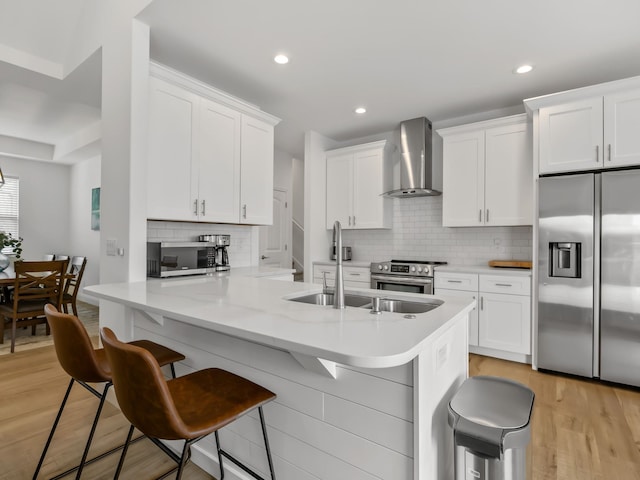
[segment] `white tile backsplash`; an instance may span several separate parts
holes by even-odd
[[[228,234],[232,237],[230,239],[229,256],[231,267],[245,267],[251,265],[252,243],[252,226],[224,224],[214,224],[179,222],[157,221],[147,221],[147,237],[148,241],[197,241],[199,235],[214,234]]]
[[[430,260],[445,261],[454,265],[481,265],[495,259],[503,260],[516,259],[530,260],[532,256],[532,226],[514,227],[460,227],[450,228],[442,226],[442,196],[393,199],[393,228],[389,230],[343,230],[343,243],[353,247],[353,261],[384,261],[394,258],[414,260]]]

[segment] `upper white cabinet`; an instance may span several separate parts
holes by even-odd
[[[157,75],[150,78],[147,210],[148,219],[257,224],[270,224],[272,220],[274,129],[278,119],[212,88],[152,64],[151,71]]]
[[[628,79],[526,100],[525,105],[532,111],[534,120],[537,124],[538,170],[540,174],[593,170],[621,167],[640,164],[640,137],[637,132],[640,121],[640,77]]]
[[[150,87],[149,134],[147,180],[147,214],[149,218],[172,220],[198,220],[199,206],[195,203],[198,198],[198,158],[194,154],[195,134],[198,129],[199,117],[199,99],[197,95],[151,77]]]
[[[326,186],[327,207],[326,225],[328,229],[332,228],[335,221],[339,220],[343,229],[362,229],[391,228],[391,199],[380,195],[392,189],[392,178],[390,152],[394,148],[385,141],[371,143],[333,150],[326,152],[327,181]]]
[[[438,130],[443,139],[443,226],[486,226],[531,225],[533,209],[531,135],[526,115],[522,114],[505,118]]]

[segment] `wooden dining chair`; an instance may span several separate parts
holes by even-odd
[[[50,333],[49,326],[45,317],[44,307],[48,302],[59,308],[61,303],[64,286],[64,277],[67,269],[68,261],[19,261],[14,263],[15,277],[12,295],[12,299],[0,305],[0,343],[4,343],[4,335],[5,325],[11,321],[11,353],[14,353],[16,332],[17,326],[32,326],[32,334],[35,334],[35,327],[39,324],[46,324],[46,335]]]
[[[77,304],[76,303],[78,293],[80,289],[80,285],[87,261],[87,258],[83,256],[73,256],[69,264],[68,278],[66,278],[62,301],[62,307],[65,313],[69,313],[68,309],[68,305],[71,304],[72,310],[74,315],[78,316]]]

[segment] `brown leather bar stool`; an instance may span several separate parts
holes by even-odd
[[[254,478],[264,480],[260,475],[221,448],[217,431],[252,410],[258,408],[271,479],[275,477],[262,406],[277,397],[274,393],[244,378],[224,370],[213,368],[204,369],[168,381],[164,378],[157,362],[149,352],[137,346],[120,342],[112,331],[106,327],[101,329],[101,336],[112,370],[113,382],[118,402],[124,415],[132,424],[114,479],[119,477],[134,428],[139,430],[153,441],[177,463],[177,480],[179,480],[190,455],[190,446],[211,433],[215,432],[220,468],[220,480],[224,478],[223,456],[237,465]],[[176,454],[158,440],[185,440],[181,457]],[[159,478],[165,478],[170,472]]]
[[[100,459],[124,447],[124,444],[87,461],[87,456],[108,391],[112,384],[112,372],[105,351],[101,348],[95,349],[83,324],[76,316],[60,312],[49,303],[44,310],[53,335],[54,344],[58,360],[63,368],[71,377],[69,384],[32,479],[37,478],[73,385],[76,381],[100,400],[83,454],[80,464],[54,477],[55,480],[77,470],[76,479],[80,478],[84,465]],[[148,340],[138,340],[130,343],[138,348],[143,348],[160,365],[170,365],[172,374],[175,379],[174,363],[185,359],[185,356],[173,350]],[[87,383],[104,383],[104,388],[101,393]]]

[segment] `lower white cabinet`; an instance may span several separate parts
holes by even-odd
[[[470,346],[477,346],[479,339],[478,314],[477,302],[478,292],[478,275],[469,273],[442,273],[436,271],[434,279],[434,294],[450,295],[461,297],[472,297],[476,302],[476,307],[470,312],[469,317],[468,340]]]
[[[343,275],[345,288],[370,288],[370,268],[363,266],[345,266],[343,263]],[[329,287],[333,287],[335,279],[335,265],[319,264],[314,264],[313,269],[313,282],[321,284],[323,283],[323,275],[326,275],[327,283]]]
[[[435,272],[435,294],[468,295],[476,298],[476,307],[469,317],[469,343],[471,352],[519,361],[530,361],[531,349],[531,312],[530,277],[525,275],[463,273],[453,272]]]

